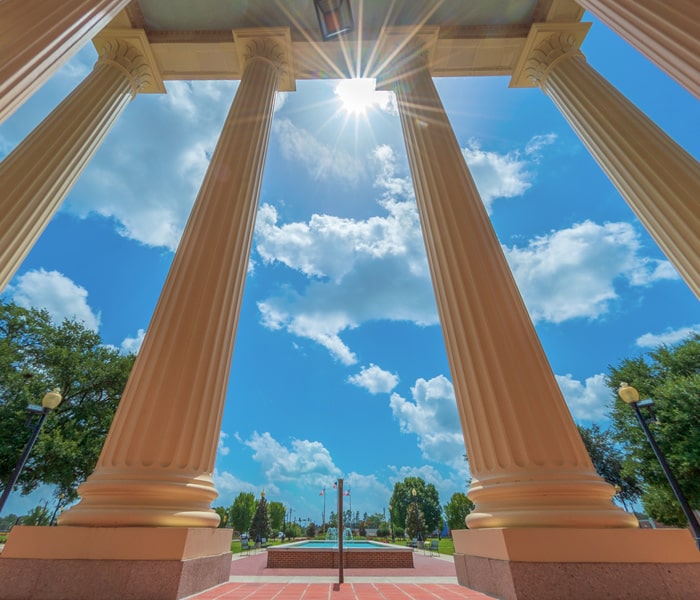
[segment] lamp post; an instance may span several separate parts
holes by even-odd
[[[418,534],[417,541],[421,542],[423,541],[421,531],[421,522],[419,509],[417,501],[417,490],[414,488],[412,488],[411,492],[415,506],[416,517],[418,526]]]
[[[392,504],[389,504],[388,508],[389,510],[389,516],[390,534],[392,539],[392,543],[395,543],[395,538],[394,534],[393,525]]]
[[[700,551],[700,524],[688,503],[660,448],[659,447],[640,410],[638,404],[640,399],[639,392],[633,387],[623,381],[618,389],[618,393],[624,402],[632,407],[639,422],[656,457],[689,524],[690,530]]]
[[[36,441],[42,426],[47,415],[61,403],[62,397],[58,388],[45,394],[42,400],[42,406],[32,405],[28,405],[26,409],[29,414],[29,422],[34,415],[39,415],[39,418],[33,427],[32,434],[24,450],[17,463],[9,481],[7,483],[0,499],[0,513],[1,513],[9,496],[17,481]]]

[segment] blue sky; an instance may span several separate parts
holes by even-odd
[[[319,491],[341,476],[351,490],[352,510],[371,513],[386,509],[394,482],[411,474],[436,485],[443,505],[455,491],[464,491],[469,474],[411,186],[400,125],[391,93],[381,93],[364,115],[347,112],[337,81],[298,81],[297,91],[278,96],[214,476],[220,496],[215,505],[229,505],[240,491],[265,492],[269,500],[279,500],[294,510],[293,516],[320,521],[323,504]],[[550,100],[538,89],[508,89],[508,78],[436,79],[436,84],[555,373],[577,422],[606,424],[606,409],[611,397],[603,382],[608,366],[662,343],[675,343],[700,326],[697,300],[665,259]],[[238,82],[167,82],[168,95],[138,96],[128,107],[3,295],[23,305],[47,308],[56,320],[74,315],[101,334],[105,342],[128,351],[138,349]],[[697,100],[596,21],[582,48],[590,64],[694,156],[700,156],[700,113]],[[0,128],[0,156],[6,155],[90,72],[96,56],[91,46],[82,51]],[[43,488],[25,499],[14,494],[6,511],[23,512],[50,495]],[[326,510],[337,500],[329,488]]]

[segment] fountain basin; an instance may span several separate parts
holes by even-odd
[[[267,548],[267,568],[339,568],[339,562],[337,541],[327,542],[311,540]],[[343,545],[343,568],[413,568],[413,549],[378,542],[356,541],[346,541]]]

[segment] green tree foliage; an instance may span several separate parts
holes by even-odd
[[[0,531],[8,531],[17,523],[20,518],[18,515],[11,513],[0,517]]]
[[[228,527],[229,515],[229,511],[225,507],[217,506],[212,509],[220,516],[219,528],[223,528]]]
[[[412,490],[417,490],[415,499],[424,517],[424,532],[431,532],[439,527],[441,520],[441,509],[438,492],[433,484],[426,484],[422,478],[414,477],[407,477],[403,481],[395,483],[390,503],[392,507],[391,516],[394,527],[405,527],[408,508],[414,501]]]
[[[259,501],[258,501],[249,531],[250,538],[256,541],[259,541],[263,538],[269,538],[271,530],[270,523],[268,505],[264,493],[262,493]]]
[[[30,431],[25,425],[27,403],[40,404],[43,394],[55,387],[60,388],[64,400],[46,419],[41,433],[18,482],[23,494],[29,493],[41,483],[54,484],[67,502],[77,498],[76,488],[93,470],[135,359],[135,355],[124,355],[115,349],[104,345],[99,335],[75,320],[66,320],[59,325],[52,323],[48,312],[22,308],[10,303],[0,303],[0,431],[0,482],[7,481],[30,436]]]
[[[22,525],[35,526],[46,526],[50,524],[50,514],[47,505],[39,505],[30,511],[22,520]]]
[[[462,492],[455,492],[452,496],[449,502],[444,507],[447,518],[447,525],[450,530],[462,529],[466,528],[465,520],[467,516],[475,507],[474,503]]]
[[[306,536],[311,539],[314,538],[317,532],[317,527],[315,523],[311,522],[307,525],[306,532]]]
[[[407,509],[405,525],[405,531],[409,538],[416,538],[420,541],[424,539],[426,535],[426,525],[424,515],[418,504],[416,502],[412,502]]]
[[[608,385],[615,391],[624,380],[639,391],[641,399],[651,398],[654,402],[653,408],[640,408],[650,420],[649,426],[690,504],[695,508],[700,507],[700,336],[696,335],[673,347],[662,346],[642,357],[624,360],[616,367],[610,367]],[[632,409],[617,396],[611,414],[615,439],[623,445],[625,454],[623,474],[639,474],[643,480],[642,502],[649,515],[669,525],[685,526],[686,522]]]
[[[229,524],[235,530],[241,532],[248,532],[256,509],[256,503],[254,494],[249,492],[241,492],[235,499],[229,510]]]
[[[275,530],[282,530],[284,523],[285,518],[286,510],[285,506],[280,502],[273,501],[268,504],[270,523],[270,527]]]
[[[620,446],[615,440],[611,430],[602,430],[599,425],[594,424],[590,427],[578,425],[577,427],[595,468],[599,475],[618,490],[616,496],[626,506],[639,500],[642,493],[641,482],[637,474],[624,469],[625,455]]]

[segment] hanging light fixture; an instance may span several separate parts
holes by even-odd
[[[324,40],[328,40],[341,34],[352,31],[354,27],[354,22],[349,0],[314,0],[314,4],[322,36]]]

